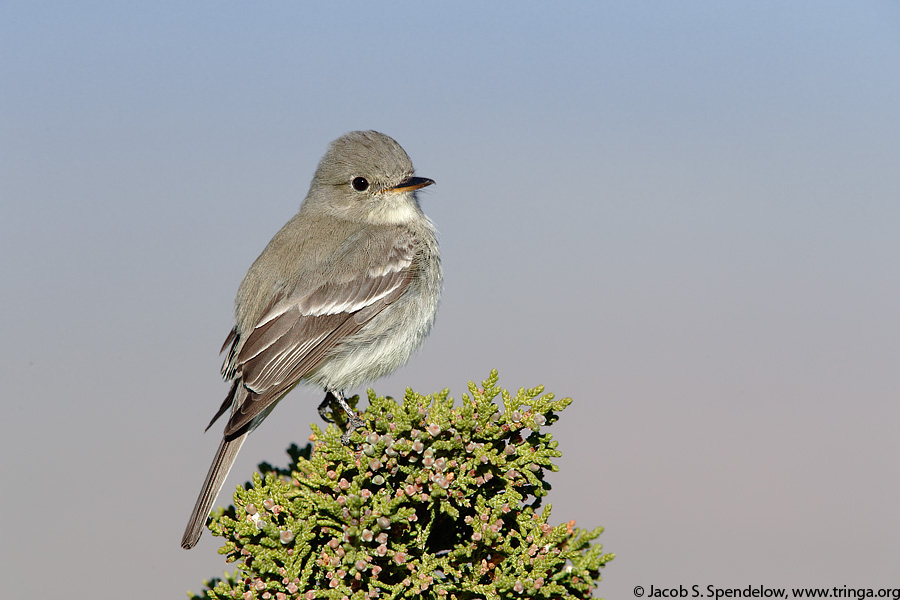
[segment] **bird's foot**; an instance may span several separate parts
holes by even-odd
[[[350,445],[350,437],[356,429],[365,427],[365,423],[355,412],[348,415],[348,420],[345,430],[341,436],[341,441],[343,445],[348,446]]]
[[[327,422],[333,422],[337,423],[337,412],[334,408],[335,403],[342,409],[347,419],[345,429],[341,436],[341,441],[344,446],[350,445],[350,437],[355,430],[365,426],[365,422],[359,416],[349,405],[341,390],[327,390],[326,396],[318,408],[320,416]],[[329,404],[333,409],[330,415],[327,411]]]
[[[329,409],[334,407],[336,402],[336,398],[332,392],[326,389],[327,392],[325,397],[318,407],[318,411],[322,420],[328,423],[333,423],[336,421],[333,417],[333,413],[329,413]]]

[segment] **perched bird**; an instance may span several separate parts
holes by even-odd
[[[196,545],[211,508],[248,433],[257,427],[292,388],[302,381],[325,388],[326,396],[319,409],[323,416],[329,401],[337,401],[349,415],[343,439],[346,444],[352,431],[364,423],[348,406],[341,391],[379,378],[402,366],[428,335],[434,321],[442,285],[442,273],[435,227],[420,208],[415,191],[435,182],[431,179],[415,177],[411,159],[394,139],[374,131],[350,132],[332,142],[319,164],[299,212],[281,228],[247,272],[236,295],[235,324],[221,351],[228,351],[221,372],[233,385],[210,425],[230,409],[223,437],[184,532],[181,546],[187,549]]]

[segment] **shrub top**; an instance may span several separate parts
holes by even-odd
[[[572,521],[555,526],[549,525],[550,507],[538,510],[550,487],[544,479],[545,469],[556,471],[557,444],[545,430],[572,401],[543,393],[543,387],[520,389],[515,396],[498,387],[495,370],[479,389],[473,382],[457,407],[447,391],[425,397],[408,389],[401,404],[389,397],[377,397],[369,389],[369,408],[361,415],[368,425],[353,434],[351,447],[341,445],[339,429],[331,425],[324,433],[314,424],[308,447],[288,450],[295,463],[290,471],[263,464],[246,488],[238,488],[234,496],[235,506],[214,516],[209,529],[226,540],[219,552],[240,563],[237,573],[207,582],[208,598],[314,599],[421,598],[588,598],[600,577],[599,570],[615,556],[590,543],[603,529],[581,530]],[[503,409],[494,402],[500,396]]]

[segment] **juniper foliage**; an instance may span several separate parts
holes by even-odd
[[[592,542],[603,529],[581,530],[571,521],[554,526],[549,523],[551,506],[538,510],[550,487],[543,477],[546,470],[556,471],[557,444],[545,430],[572,401],[543,393],[543,387],[520,389],[515,396],[497,386],[498,376],[494,370],[480,389],[472,382],[458,407],[448,396],[449,390],[426,397],[407,389],[402,404],[369,391],[369,408],[362,416],[368,427],[353,434],[354,447],[341,445],[339,429],[331,425],[324,433],[314,425],[310,446],[289,449],[294,465],[289,471],[263,464],[248,485],[235,491],[235,506],[216,512],[209,527],[213,534],[226,540],[220,551],[228,562],[240,561],[237,572],[206,582],[205,596],[214,599],[390,599],[413,598],[469,599],[590,597],[604,566],[615,557]]]

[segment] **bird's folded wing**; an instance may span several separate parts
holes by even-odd
[[[241,405],[233,408],[232,415],[225,429],[226,436],[243,431],[257,415],[262,413],[321,363],[324,358],[348,336],[353,335],[386,307],[400,297],[410,284],[414,266],[413,245],[406,240],[399,240],[387,248],[382,247],[380,257],[372,257],[367,268],[357,276],[338,283],[326,283],[314,289],[294,293],[278,300],[260,320],[243,344],[235,342],[226,368],[240,378],[240,382],[249,392]],[[370,245],[365,251],[374,251]]]

